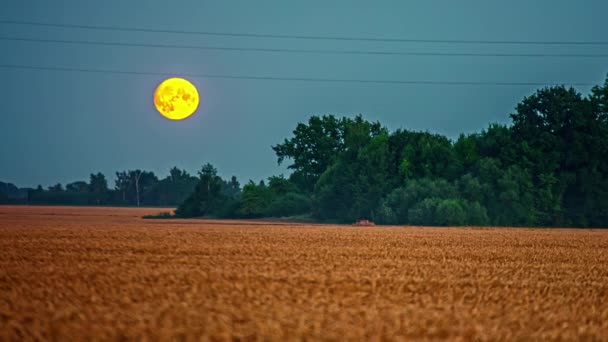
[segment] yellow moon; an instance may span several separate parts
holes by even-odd
[[[159,113],[168,119],[173,120],[181,120],[185,119],[194,113],[198,107],[199,103],[199,95],[195,86],[187,80],[182,78],[169,78],[159,84],[154,94],[154,104]]]

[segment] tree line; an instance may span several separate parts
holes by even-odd
[[[438,134],[401,129],[391,132],[379,122],[370,122],[359,116],[352,118],[337,118],[332,115],[314,116],[305,123],[298,124],[291,137],[272,147],[280,164],[289,161],[288,167],[292,172],[289,177],[275,176],[264,182],[246,184],[241,191],[227,192],[212,165],[204,166],[194,192],[178,207],[176,214],[183,217],[206,216],[241,218],[307,215],[319,221],[348,222],[367,218],[381,224],[442,225],[555,226],[608,227],[608,78],[604,85],[594,87],[586,97],[574,89],[558,86],[541,89],[518,104],[508,125],[492,124],[478,133],[460,135],[455,141]]]
[[[11,184],[1,183],[7,191],[3,191],[0,185],[0,203],[60,205],[105,205],[128,206],[176,206],[183,202],[191,193],[199,180],[191,175],[186,171],[173,166],[166,178],[160,179],[152,172],[138,169],[116,172],[116,178],[114,188],[109,188],[107,179],[104,174],[100,173],[91,174],[88,181],[77,181],[64,185],[58,183],[45,189],[40,185],[34,189],[19,189]]]
[[[236,177],[222,179],[213,165],[205,164],[195,177],[174,167],[162,181],[151,172],[136,170],[117,172],[114,189],[109,189],[103,174],[92,174],[88,182],[73,182],[64,188],[60,185],[29,190],[27,202],[35,204],[68,204],[177,206],[175,217],[255,218],[270,217],[286,217],[319,221],[348,223],[367,218],[381,224],[446,225],[551,226],[608,227],[608,78],[603,85],[594,87],[588,95],[583,95],[572,88],[557,86],[544,88],[523,99],[516,107],[509,124],[491,124],[481,132],[461,135],[456,139],[433,133],[400,129],[391,132],[379,122],[371,122],[360,116],[339,118],[332,115],[312,116],[307,122],[298,124],[290,137],[272,147],[279,164],[288,163],[290,176],[273,176],[261,182],[250,181],[241,187]]]

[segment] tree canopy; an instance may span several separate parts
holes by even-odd
[[[557,86],[541,89],[521,101],[510,116],[512,123],[508,125],[492,124],[479,133],[460,135],[455,141],[438,134],[400,129],[391,133],[378,122],[370,122],[359,116],[352,118],[337,118],[331,115],[313,116],[305,123],[299,123],[291,136],[273,147],[279,164],[287,162],[292,173],[288,179],[270,177],[269,184],[249,182],[235,205],[234,217],[252,217],[275,216],[307,212],[320,221],[351,222],[361,219],[371,219],[384,224],[443,225],[562,226],[599,227],[608,225],[608,98],[608,79],[604,85],[594,87],[587,97],[572,88]],[[301,202],[298,210],[269,210],[277,205],[297,199]]]

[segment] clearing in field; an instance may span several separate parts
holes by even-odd
[[[522,339],[608,339],[608,231],[552,229],[491,229],[334,226],[232,221],[176,220],[143,220],[140,216],[157,213],[160,209],[32,207],[0,207],[0,340],[44,339],[203,338],[366,340],[375,339],[463,338]]]

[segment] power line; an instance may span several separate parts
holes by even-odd
[[[113,31],[132,32],[159,33],[197,35],[229,37],[263,38],[286,39],[313,40],[344,41],[381,42],[404,43],[431,43],[454,44],[492,44],[496,45],[500,44],[507,45],[608,45],[608,41],[536,41],[514,40],[476,40],[454,39],[422,39],[400,38],[358,37],[334,36],[297,35],[275,34],[239,33],[183,30],[167,30],[144,28],[113,26],[46,23],[40,22],[8,20],[0,20],[2,24],[24,25],[31,26],[80,29]]]
[[[233,47],[211,46],[185,45],[166,44],[134,43],[74,40],[46,39],[14,37],[0,37],[0,40],[9,41],[81,45],[106,46],[131,47],[160,48],[191,49],[210,51],[256,52],[277,53],[329,54],[340,55],[375,55],[398,56],[427,56],[450,57],[511,57],[534,58],[547,58],[551,57],[560,58],[608,58],[608,54],[575,54],[527,53],[454,53],[432,52],[415,52],[381,51],[345,50],[301,49],[271,48],[255,48]]]
[[[11,69],[40,70],[51,71],[74,72],[99,73],[110,74],[159,76],[168,77],[175,76],[197,78],[232,79],[245,80],[280,81],[310,82],[327,83],[348,83],[371,84],[415,85],[435,85],[458,86],[540,86],[564,85],[564,83],[515,82],[495,82],[473,81],[434,81],[412,80],[384,80],[362,79],[311,78],[303,77],[283,77],[261,76],[225,75],[203,74],[191,74],[156,72],[146,72],[117,70],[78,68],[52,67],[9,64],[0,64],[0,68]],[[597,85],[592,83],[565,83],[571,86],[592,86]]]

